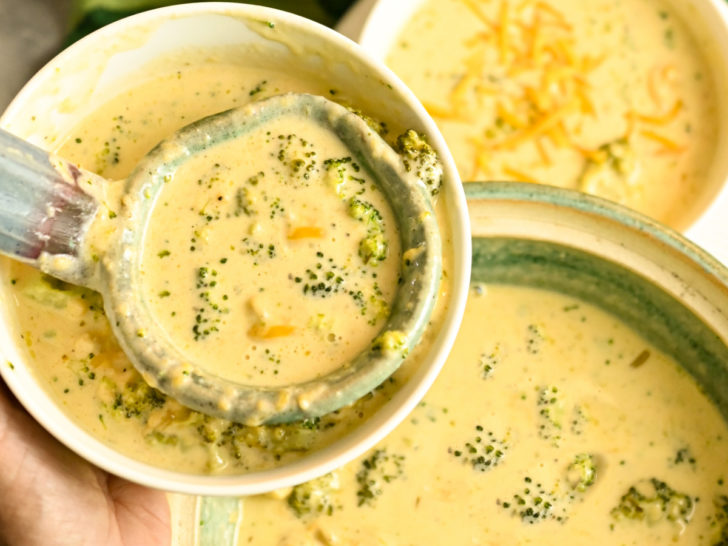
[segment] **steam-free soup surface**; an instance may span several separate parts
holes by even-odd
[[[185,175],[195,188],[172,196],[163,192],[157,205],[165,212],[152,226],[145,264],[145,288],[157,314],[188,334],[191,353],[224,361],[230,352],[236,355],[220,373],[257,383],[287,382],[326,372],[366,345],[385,320],[396,281],[400,253],[390,210],[367,174],[322,134],[312,130],[310,140],[294,132],[289,124],[280,123],[258,144],[256,159],[263,165],[244,163],[236,152],[220,148],[213,164],[193,163]],[[112,335],[99,294],[57,281],[17,262],[7,263],[11,306],[17,321],[18,342],[25,347],[34,373],[66,412],[81,427],[119,451],[144,462],[186,473],[241,473],[280,466],[338,440],[377,412],[408,379],[441,325],[446,298],[440,297],[431,327],[400,370],[373,393],[342,410],[314,420],[279,426],[246,426],[194,412],[148,386],[123,353]],[[347,102],[346,94],[327,85],[275,71],[234,65],[205,63],[154,78],[126,91],[84,119],[58,146],[58,154],[111,180],[124,179],[148,151],[179,128],[205,116],[282,92],[309,92]],[[377,227],[390,244],[384,260],[368,264],[359,253],[360,242],[372,233],[351,211],[351,203],[377,212]],[[115,215],[115,190],[104,200],[110,216]],[[249,278],[239,279],[230,270],[241,265],[249,270]],[[303,167],[286,178],[279,171],[294,169]],[[450,243],[446,231],[442,231],[444,248]],[[311,190],[305,200],[296,199]]]
[[[500,180],[534,182],[572,188],[615,200],[678,228],[686,227],[703,208],[716,189],[706,186],[707,173],[715,153],[717,100],[710,70],[696,41],[667,2],[660,0],[525,0],[424,0],[394,42],[386,62],[412,88],[441,127],[464,181]]]
[[[326,477],[277,494],[244,499],[238,544],[295,545],[441,545],[490,544],[719,545],[728,540],[728,427],[716,409],[682,368],[614,317],[594,307],[563,295],[518,286],[474,286],[453,352],[430,392],[407,420],[370,452]]]

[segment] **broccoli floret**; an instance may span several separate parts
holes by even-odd
[[[482,472],[486,471],[497,466],[502,462],[509,447],[507,438],[499,439],[490,431],[485,431],[482,426],[478,425],[475,428],[475,434],[472,440],[466,441],[463,448],[457,449],[450,448],[449,452],[464,462],[471,465],[473,469]]]
[[[564,410],[564,404],[559,389],[555,386],[550,386],[539,389],[537,401],[539,416],[539,433],[540,437],[546,440],[551,440],[554,445],[558,445],[562,437]]]
[[[369,228],[374,227],[378,228],[382,225],[383,221],[382,217],[378,210],[371,204],[352,197],[348,204],[348,212],[351,217],[364,223]]]
[[[372,345],[374,350],[387,354],[397,353],[402,350],[405,345],[407,338],[406,334],[404,332],[396,330],[388,330],[381,333],[374,341]]]
[[[621,138],[614,141],[605,143],[598,149],[596,154],[587,160],[578,181],[580,190],[592,193],[597,193],[608,189],[621,188],[633,182],[639,171],[639,166],[636,154],[626,139]]]
[[[383,448],[376,450],[367,458],[362,461],[362,466],[356,476],[356,479],[359,486],[357,491],[358,507],[366,504],[373,505],[377,498],[382,495],[385,484],[390,483],[403,475],[404,471],[404,463],[405,457],[402,455],[390,454]]]
[[[566,473],[566,480],[571,488],[579,492],[584,492],[595,482],[597,475],[597,464],[594,456],[590,454],[580,453],[574,459],[567,468]]]
[[[351,168],[355,172],[359,172],[360,168],[358,164],[352,160],[350,156],[339,158],[330,158],[325,160],[323,164],[328,173],[329,179],[337,194],[337,195],[341,196],[341,188],[346,181],[347,168]]]
[[[548,519],[563,523],[568,519],[563,501],[554,490],[547,489],[542,484],[535,481],[529,476],[524,478],[525,483],[522,490],[514,494],[511,501],[500,502],[501,507],[510,511],[511,515],[519,517],[525,523],[534,524]]]
[[[412,172],[421,180],[425,183],[433,197],[439,193],[443,180],[443,169],[438,156],[434,150],[427,141],[425,136],[412,129],[409,129],[398,137],[396,142],[395,149],[402,157],[405,168],[408,172]]]
[[[140,378],[126,384],[123,389],[117,392],[111,407],[112,410],[120,413],[127,418],[136,417],[141,417],[145,423],[148,418],[151,411],[163,407],[167,401],[167,397],[160,391],[150,386]]]
[[[321,514],[332,515],[335,509],[333,494],[340,489],[339,475],[334,472],[296,486],[292,490],[287,499],[288,504],[299,518],[311,515],[319,515]]]
[[[359,249],[359,255],[365,263],[375,265],[380,261],[386,260],[388,249],[388,243],[384,235],[384,228],[383,219],[379,211],[370,203],[355,198],[351,198],[348,203],[348,212],[351,217],[365,224],[367,231],[367,236],[360,242]]]
[[[387,258],[388,243],[383,234],[384,233],[374,233],[361,240],[358,252],[364,263],[368,263],[372,262],[375,264],[380,261],[382,261]]]
[[[689,522],[693,514],[694,502],[689,495],[676,491],[663,482],[655,478],[641,481],[631,487],[621,498],[619,503],[611,511],[612,517],[618,520],[627,519],[645,521],[651,524],[665,520],[685,524]]]

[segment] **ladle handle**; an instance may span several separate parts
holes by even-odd
[[[81,189],[80,185],[95,176],[62,159],[58,158],[0,128],[0,253],[41,268],[40,258],[58,255],[78,258],[83,235],[98,209],[97,201]]]

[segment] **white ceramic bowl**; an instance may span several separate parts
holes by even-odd
[[[19,400],[46,429],[76,452],[98,466],[136,482],[164,490],[209,495],[245,495],[272,490],[316,477],[359,455],[388,433],[417,403],[436,376],[454,340],[464,306],[470,267],[470,235],[464,195],[453,161],[435,125],[409,90],[389,71],[362,51],[358,46],[332,30],[284,12],[235,3],[203,3],[169,7],[140,14],[105,27],[68,48],[42,69],[21,91],[0,119],[2,127],[43,147],[53,147],[54,140],[67,133],[80,118],[164,65],[165,69],[206,56],[199,54],[213,47],[226,52],[227,60],[244,64],[252,61],[273,64],[293,60],[302,74],[315,73],[331,82],[332,87],[345,90],[359,108],[397,128],[414,128],[425,133],[442,158],[446,180],[443,193],[447,211],[445,223],[452,236],[451,290],[444,325],[415,374],[379,411],[345,438],[288,466],[251,474],[223,476],[191,475],[160,468],[126,456],[97,440],[72,421],[45,391],[33,375],[7,309],[0,309],[0,349],[3,361],[14,362],[14,369],[4,365],[0,372]],[[273,24],[275,32],[266,32],[264,22]],[[13,297],[6,292],[2,299]]]
[[[728,155],[720,152],[728,147],[728,104],[722,97],[728,96],[728,4],[723,0],[660,0],[670,6],[686,25],[703,53],[711,70],[719,109],[716,121],[719,130],[717,139],[715,156],[704,182],[707,191],[697,197],[700,201],[695,208],[697,212],[683,233],[722,261],[728,263],[728,209]],[[340,23],[340,30],[359,43],[376,58],[385,60],[395,40],[410,17],[425,0],[360,0]]]

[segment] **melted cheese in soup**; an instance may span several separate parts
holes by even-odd
[[[186,161],[162,188],[145,236],[142,276],[145,295],[154,316],[184,354],[222,377],[246,384],[285,385],[303,382],[332,372],[360,353],[377,334],[386,320],[399,272],[400,254],[396,224],[388,202],[368,172],[353,159],[350,152],[332,131],[300,116],[288,114]]]
[[[420,406],[388,437],[358,460],[323,478],[274,495],[244,498],[238,544],[295,545],[349,545],[582,544],[637,545],[653,544],[718,545],[728,534],[728,428],[724,419],[682,368],[615,318],[592,306],[563,295],[522,287],[474,286],[456,344],[440,376]]]

